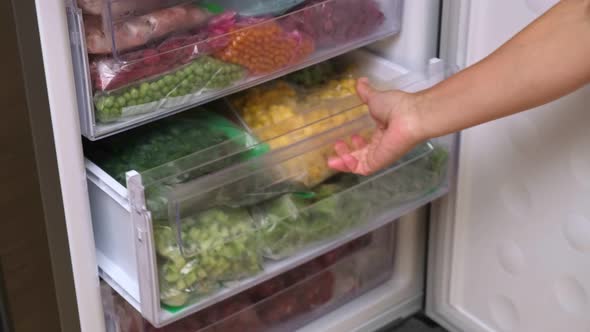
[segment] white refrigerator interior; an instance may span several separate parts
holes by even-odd
[[[371,331],[421,310],[425,301],[427,314],[451,331],[584,331],[590,328],[590,207],[587,202],[590,192],[590,156],[586,148],[590,143],[590,135],[584,125],[590,118],[585,106],[590,102],[587,88],[560,101],[525,114],[468,130],[461,135],[456,181],[450,194],[435,203],[428,228],[424,222],[422,212],[409,215],[398,222],[393,279],[300,330],[305,331]],[[105,331],[97,267],[104,253],[97,255],[91,215],[86,165],[82,149],[78,107],[65,5],[63,0],[38,0],[36,2],[61,182],[82,331]],[[480,1],[458,0],[437,1],[415,0],[405,2],[402,31],[397,37],[373,45],[370,49],[387,61],[409,72],[429,70],[442,64],[435,58],[438,52],[446,65],[464,67],[484,57],[551,5],[550,1],[518,0]],[[137,280],[129,280],[127,289],[119,289],[138,310],[146,311],[138,296],[141,292]],[[160,319],[158,308],[152,306],[148,311],[154,321]],[[130,274],[123,271],[121,279]]]
[[[587,108],[590,98],[590,90],[585,88],[568,97],[532,111],[465,131],[462,136],[457,189],[437,206],[432,223],[427,291],[427,312],[453,331],[587,331],[590,327],[590,214],[588,176],[590,161],[588,150],[590,135],[585,125],[590,119]],[[488,55],[551,5],[551,1],[473,1],[464,6],[451,0],[448,11],[458,11],[464,32],[453,45],[467,45],[464,49],[457,48],[457,59],[468,66]]]

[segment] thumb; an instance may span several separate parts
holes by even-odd
[[[371,98],[377,94],[378,93],[370,84],[368,78],[360,78],[357,82],[357,92],[363,103],[367,104]]]

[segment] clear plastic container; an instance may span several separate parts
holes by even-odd
[[[271,1],[252,0],[228,3],[228,7],[184,1],[149,0],[144,10],[136,10],[137,0],[105,0],[98,2],[104,7],[102,16],[84,15],[72,11],[70,26],[73,38],[84,35],[84,41],[72,40],[78,79],[83,132],[89,139],[97,139],[147,121],[200,104],[284,74],[396,33],[401,27],[401,12],[403,0],[321,0],[271,2],[278,8],[266,7]],[[253,10],[264,9],[273,13],[253,16],[240,15],[245,9]],[[84,4],[87,13],[90,1],[78,0]],[[283,16],[275,17],[286,8],[290,10]],[[117,13],[111,12],[114,7],[119,8]],[[234,10],[233,5],[241,7]]]
[[[103,299],[107,324],[109,332],[214,332],[249,331],[253,332],[276,331],[293,331],[349,302],[390,279],[393,274],[395,227],[391,224],[378,230],[351,241],[313,260],[303,264],[232,297],[181,320],[161,328],[155,328],[141,318],[140,314],[116,295],[108,286],[103,285]]]
[[[173,176],[168,179],[168,183],[183,183],[233,164],[245,159],[252,158],[266,152],[253,135],[248,133],[248,129],[242,126],[238,120],[233,122],[222,114],[213,112],[214,107],[210,105],[209,110],[202,108],[197,108],[127,132],[96,142],[85,142],[84,147],[86,157],[90,159],[122,184],[126,184],[126,172],[133,170],[147,174],[144,180]],[[200,168],[198,172],[186,172],[187,168],[198,164],[203,164],[207,161],[220,159],[227,156],[222,163]],[[249,153],[236,154],[237,151],[248,151]],[[152,212],[158,215],[158,209],[154,208]],[[246,148],[257,145],[259,147],[251,149]]]
[[[369,116],[365,116],[312,137],[294,141],[292,145],[224,169],[211,175],[178,185],[156,181],[146,186],[147,201],[154,200],[148,193],[159,191],[153,188],[164,188],[169,217],[163,220],[154,219],[156,248],[174,248],[172,257],[159,251],[159,265],[167,264],[182,255],[188,261],[195,256],[212,260],[201,274],[213,277],[216,284],[231,288],[233,282],[260,272],[263,267],[258,253],[271,260],[285,259],[339,239],[343,235],[366,227],[396,206],[420,199],[437,190],[446,178],[446,163],[447,153],[443,148],[425,144],[417,148],[388,170],[370,177],[338,175],[311,187],[307,186],[310,175],[318,165],[324,166],[334,143],[359,132],[369,130],[373,124]],[[185,293],[191,294],[174,303],[185,305],[198,300],[204,293],[187,288]],[[309,129],[305,127],[277,138],[283,140],[287,136],[302,137],[300,132]],[[335,117],[346,116],[346,111],[323,120],[333,123]],[[230,257],[231,261],[219,258],[218,251],[227,252],[223,257]],[[167,293],[161,290],[162,300],[168,304]],[[186,263],[183,259],[177,269],[182,270]],[[166,229],[167,237],[159,236],[162,229]],[[273,146],[272,140],[263,143]]]

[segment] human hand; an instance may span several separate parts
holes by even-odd
[[[338,171],[366,175],[372,174],[392,164],[424,139],[419,119],[422,100],[418,94],[413,94],[397,91],[380,92],[371,87],[367,78],[362,78],[357,83],[357,92],[362,101],[369,106],[370,113],[376,123],[376,129],[368,143],[361,137],[356,135],[351,138],[352,147],[342,141],[337,142],[334,147],[337,156],[332,158],[328,162],[329,167]]]

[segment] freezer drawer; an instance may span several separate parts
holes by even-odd
[[[102,277],[154,325],[159,327],[206,308],[272,278],[293,267],[313,259],[352,239],[367,233],[436,198],[448,191],[449,177],[453,171],[447,167],[455,148],[453,138],[441,138],[419,146],[390,169],[369,177],[360,177],[332,174],[326,166],[326,159],[331,153],[333,144],[354,134],[370,133],[374,124],[356,96],[318,101],[307,113],[314,120],[263,141],[230,151],[214,160],[207,157],[218,148],[210,148],[147,171],[127,173],[127,187],[88,160],[87,167],[98,261]],[[392,70],[399,67],[363,52],[346,56],[353,59],[364,58],[359,70],[379,81],[379,77],[398,77],[392,81],[380,84],[412,90],[423,89],[445,77],[439,61],[433,61],[426,73],[418,74]],[[341,107],[340,111],[326,112],[326,106]],[[239,157],[237,163],[227,166],[224,161]],[[263,155],[250,156],[252,151],[266,151]],[[248,134],[258,138],[260,131],[253,130]],[[204,169],[216,171],[205,176],[194,176],[205,174]],[[312,114],[323,114],[315,119]]]
[[[72,0],[68,8],[82,133],[89,139],[95,140],[195,106],[260,83],[395,34],[400,30],[403,0],[377,0],[221,1],[212,6],[193,1],[155,0],[139,3],[135,0],[106,0],[102,1]]]
[[[355,299],[392,278],[394,270],[396,228],[393,223],[353,240],[309,262],[285,272],[253,288],[233,296],[215,305],[162,328],[155,328],[107,285],[103,285],[103,299],[107,324],[110,332],[211,332],[215,331],[224,332],[238,331],[249,332],[278,331],[293,331]]]

